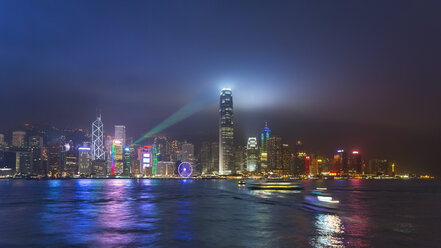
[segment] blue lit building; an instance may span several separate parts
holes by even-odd
[[[220,115],[219,126],[219,174],[222,175],[235,174],[236,172],[234,161],[233,141],[234,137],[233,107],[233,101],[232,92],[230,88],[225,88],[221,90],[220,99],[220,106],[219,111]]]

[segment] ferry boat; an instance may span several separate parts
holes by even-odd
[[[297,183],[286,181],[260,181],[256,183],[251,183],[249,187],[251,189],[257,189],[276,190],[299,190],[303,189],[303,185]]]

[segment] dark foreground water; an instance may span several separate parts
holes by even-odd
[[[226,180],[162,180],[134,179],[94,180],[69,180],[30,181],[24,180],[0,180],[0,247],[58,247],[62,246],[115,247],[397,247],[441,247],[441,182],[433,180],[350,180],[304,181],[305,189],[300,192],[254,191],[238,186],[236,181]],[[311,201],[308,195],[314,187],[327,187],[334,198],[341,201],[337,210],[328,210]]]

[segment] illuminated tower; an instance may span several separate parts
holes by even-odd
[[[261,133],[261,137],[260,156],[260,162],[261,162],[260,166],[262,171],[266,171],[268,167],[268,138],[269,140],[271,130],[269,128],[267,124],[267,122],[265,122],[265,126],[262,131]]]
[[[259,154],[258,148],[257,139],[256,137],[250,137],[248,138],[247,147],[247,171],[250,172],[256,172]]]
[[[92,123],[92,160],[103,160],[105,159],[103,145],[103,123],[101,120],[101,116],[98,116],[96,120]]]
[[[115,130],[115,140],[119,140],[122,144],[124,147],[126,144],[126,127],[123,125],[116,125],[114,126]]]
[[[221,90],[220,99],[220,106],[219,111],[220,115],[219,126],[219,174],[222,175],[228,174],[235,173],[234,164],[233,142],[234,134],[233,111],[233,100],[232,93],[231,89],[225,88]]]
[[[17,147],[23,147],[25,144],[25,138],[26,132],[22,131],[13,131],[12,136],[12,146]]]

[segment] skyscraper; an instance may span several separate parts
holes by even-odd
[[[103,123],[101,120],[101,116],[98,116],[96,120],[92,123],[92,160],[104,160],[105,158],[103,146]]]
[[[268,163],[268,170],[276,172],[279,174],[283,173],[282,172],[283,167],[282,162],[282,138],[280,137],[270,137],[265,141],[267,141],[267,145]]]
[[[266,171],[268,166],[268,140],[270,136],[271,131],[268,126],[266,121],[265,123],[265,127],[262,129],[261,134],[260,156],[260,167],[261,171]]]
[[[230,88],[225,88],[221,90],[220,99],[220,106],[219,111],[220,115],[219,128],[219,174],[222,175],[228,174],[235,173],[234,162],[233,143],[234,133],[233,110],[233,101],[232,92]]]
[[[78,150],[78,160],[79,174],[82,175],[89,176],[92,172],[91,153],[91,149],[88,147],[79,147]]]
[[[22,131],[13,131],[12,136],[12,146],[15,147],[23,147],[25,144],[25,138],[26,132]]]
[[[124,147],[126,144],[126,134],[125,129],[127,128],[123,125],[116,125],[114,126],[115,132],[115,137],[114,135],[115,140],[119,140]]]
[[[192,164],[193,166],[194,160],[194,145],[190,143],[183,143],[181,147],[181,161],[184,162],[188,162]]]
[[[256,137],[250,137],[248,138],[247,147],[247,171],[250,172],[256,172],[259,158],[259,152],[258,148],[257,139]]]

